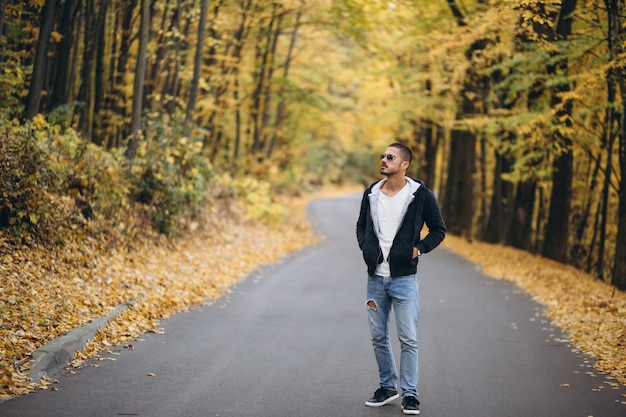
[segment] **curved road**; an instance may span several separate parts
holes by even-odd
[[[41,391],[0,404],[0,417],[93,417],[134,416],[159,417],[220,417],[243,416],[278,417],[377,417],[402,415],[399,400],[382,408],[367,408],[364,403],[377,387],[377,374],[369,337],[365,307],[365,268],[356,244],[355,227],[360,195],[352,195],[339,198],[315,201],[310,206],[311,220],[327,239],[247,278],[231,295],[214,305],[200,308],[163,320],[164,334],[148,335],[131,350],[115,347],[112,361],[93,361],[72,375],[62,372],[56,375],[58,391]],[[422,257],[419,268],[421,314],[420,333],[420,396],[422,416],[453,417],[626,417],[625,388],[614,390],[591,366],[591,361],[572,351],[558,330],[542,316],[540,307],[509,283],[488,278],[468,262],[441,248]]]

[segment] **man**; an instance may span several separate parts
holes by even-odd
[[[371,399],[366,402],[366,406],[377,407],[385,405],[399,397],[397,389],[398,378],[402,392],[402,408],[404,414],[416,415],[420,413],[417,388],[418,378],[418,354],[417,329],[419,317],[418,286],[416,275],[419,256],[431,251],[441,243],[445,236],[446,229],[434,194],[426,188],[423,181],[410,179],[406,174],[412,159],[412,151],[404,145],[393,142],[381,156],[381,166],[380,173],[386,177],[372,184],[363,194],[356,230],[358,243],[367,267],[368,278],[367,291],[367,307],[372,341],[379,372],[379,387]],[[397,332],[401,347],[399,378],[391,346],[389,335],[390,314],[392,306],[395,312]],[[425,222],[428,228],[428,234],[422,239],[420,233]]]

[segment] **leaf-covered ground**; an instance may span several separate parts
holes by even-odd
[[[133,346],[130,341],[147,332],[158,332],[159,320],[196,305],[209,303],[228,293],[230,287],[263,264],[276,262],[289,253],[316,242],[321,239],[313,233],[306,219],[305,200],[294,199],[287,203],[288,220],[282,224],[268,224],[246,221],[244,215],[219,218],[209,230],[195,232],[189,238],[175,242],[147,240],[135,242],[132,251],[121,249],[104,252],[98,242],[69,243],[63,250],[53,251],[37,247],[14,248],[0,238],[0,399],[30,392],[34,389],[27,377],[30,354],[44,344],[76,327],[108,314],[120,304],[131,307],[122,313],[81,352],[73,359],[74,366],[112,345]],[[38,388],[48,388],[49,380],[37,381]]]
[[[120,344],[132,349],[132,341],[145,332],[159,332],[159,320],[198,304],[209,303],[225,295],[234,284],[264,263],[276,262],[289,253],[319,241],[306,221],[306,198],[290,199],[288,208],[289,220],[280,226],[221,219],[218,232],[196,231],[190,238],[175,242],[138,241],[133,250],[103,250],[97,242],[69,245],[62,251],[51,252],[44,248],[30,247],[16,250],[0,239],[0,398],[24,394],[34,389],[27,377],[29,359],[34,350],[75,327],[107,314],[121,303],[131,307],[120,315],[74,358],[73,365],[77,367],[88,357],[93,357],[109,346]],[[447,247],[481,266],[488,275],[513,281],[546,307],[546,315],[571,335],[572,345],[597,359],[596,368],[615,380],[615,384],[626,384],[626,295],[572,268],[514,249],[476,242],[470,243],[450,235],[444,243]],[[42,380],[36,386],[48,389],[50,381]]]
[[[494,278],[512,281],[544,307],[544,314],[568,334],[572,346],[595,360],[594,367],[603,374],[612,388],[626,385],[626,294],[574,268],[527,252],[504,246],[475,241],[469,242],[465,239],[448,235],[444,245],[454,252],[479,265],[486,274]],[[608,384],[600,382],[597,389],[601,389]],[[626,404],[626,398],[621,402]]]

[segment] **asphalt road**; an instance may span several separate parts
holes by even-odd
[[[356,244],[355,229],[359,195],[312,202],[310,218],[327,239],[247,278],[230,296],[216,303],[163,320],[164,334],[152,334],[134,343],[135,350],[115,348],[110,360],[92,361],[73,375],[61,371],[56,375],[58,391],[40,391],[0,404],[1,417],[89,417],[138,416],[161,417],[220,417],[243,416],[278,417],[377,417],[402,415],[399,400],[382,408],[367,408],[364,403],[377,387],[377,372],[369,338],[365,305],[365,268]],[[486,278],[474,265],[442,248],[421,257],[419,271],[421,316],[420,329],[420,384],[421,415],[437,417],[626,417],[624,389],[615,390],[591,367],[592,361],[571,350],[561,333],[541,314],[543,309],[509,283]]]

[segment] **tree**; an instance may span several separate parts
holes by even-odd
[[[52,72],[50,76],[50,92],[46,107],[49,110],[68,103],[72,94],[72,81],[75,63],[73,60],[72,49],[75,38],[75,33],[77,20],[76,17],[79,10],[79,0],[65,0],[60,15],[60,20],[57,27],[61,38],[54,56],[54,60]]]
[[[149,40],[150,12],[150,0],[141,0],[141,18],[139,44],[133,91],[133,103],[131,129],[131,137],[126,150],[126,158],[132,161],[136,156],[139,145],[141,130],[141,118],[143,106],[142,100],[143,98],[143,90],[147,64],[147,47]]]
[[[43,10],[35,57],[28,95],[26,99],[26,103],[24,117],[31,120],[39,111],[43,90],[44,81],[48,60],[49,41],[55,22],[55,11],[58,5],[58,0],[46,0]]]
[[[206,25],[208,10],[208,0],[202,0],[201,7],[200,19],[198,23],[198,37],[196,45],[193,76],[190,87],[188,104],[186,112],[184,131],[184,135],[189,135],[190,132],[192,119],[197,101],[199,84],[201,75],[203,52],[206,30]]]
[[[474,178],[476,155],[476,134],[463,126],[451,131],[447,178],[442,208],[447,227],[450,233],[472,238],[472,224],[474,212]],[[461,102],[457,111],[457,120],[478,114],[477,101],[481,95],[475,93],[478,88],[477,81],[477,75],[469,65],[461,94]],[[454,0],[447,0],[453,14],[456,18],[459,26],[465,26],[466,24]],[[483,47],[481,42],[474,42],[465,53],[466,59],[471,62],[474,53],[478,52]]]
[[[610,80],[619,86],[622,106],[619,116],[619,122],[615,133],[619,139],[618,159],[620,171],[620,176],[619,198],[617,214],[618,229],[616,238],[615,259],[611,283],[621,290],[626,292],[626,125],[624,105],[626,101],[626,83],[624,70],[618,63],[620,58],[624,53],[624,28],[622,1],[616,0],[605,0],[609,25],[608,37],[609,47],[612,57],[616,61],[614,66],[610,70]],[[610,175],[609,171],[604,175]]]
[[[0,0],[0,37],[4,36],[3,35],[4,25],[4,19],[6,7],[7,0]]]
[[[554,160],[549,213],[545,234],[544,244],[542,254],[547,257],[562,262],[566,262],[568,258],[569,223],[570,219],[572,195],[573,159],[572,141],[569,133],[564,133],[572,124],[571,118],[573,105],[571,100],[562,98],[564,94],[570,91],[570,81],[566,80],[556,87],[552,93],[552,106],[556,109],[554,121],[556,128],[554,132],[554,139],[560,148]],[[566,40],[572,32],[573,14],[578,0],[563,0],[562,5],[551,41]],[[548,73],[554,76],[567,76],[568,64],[567,58],[563,57],[554,65],[548,65]]]

